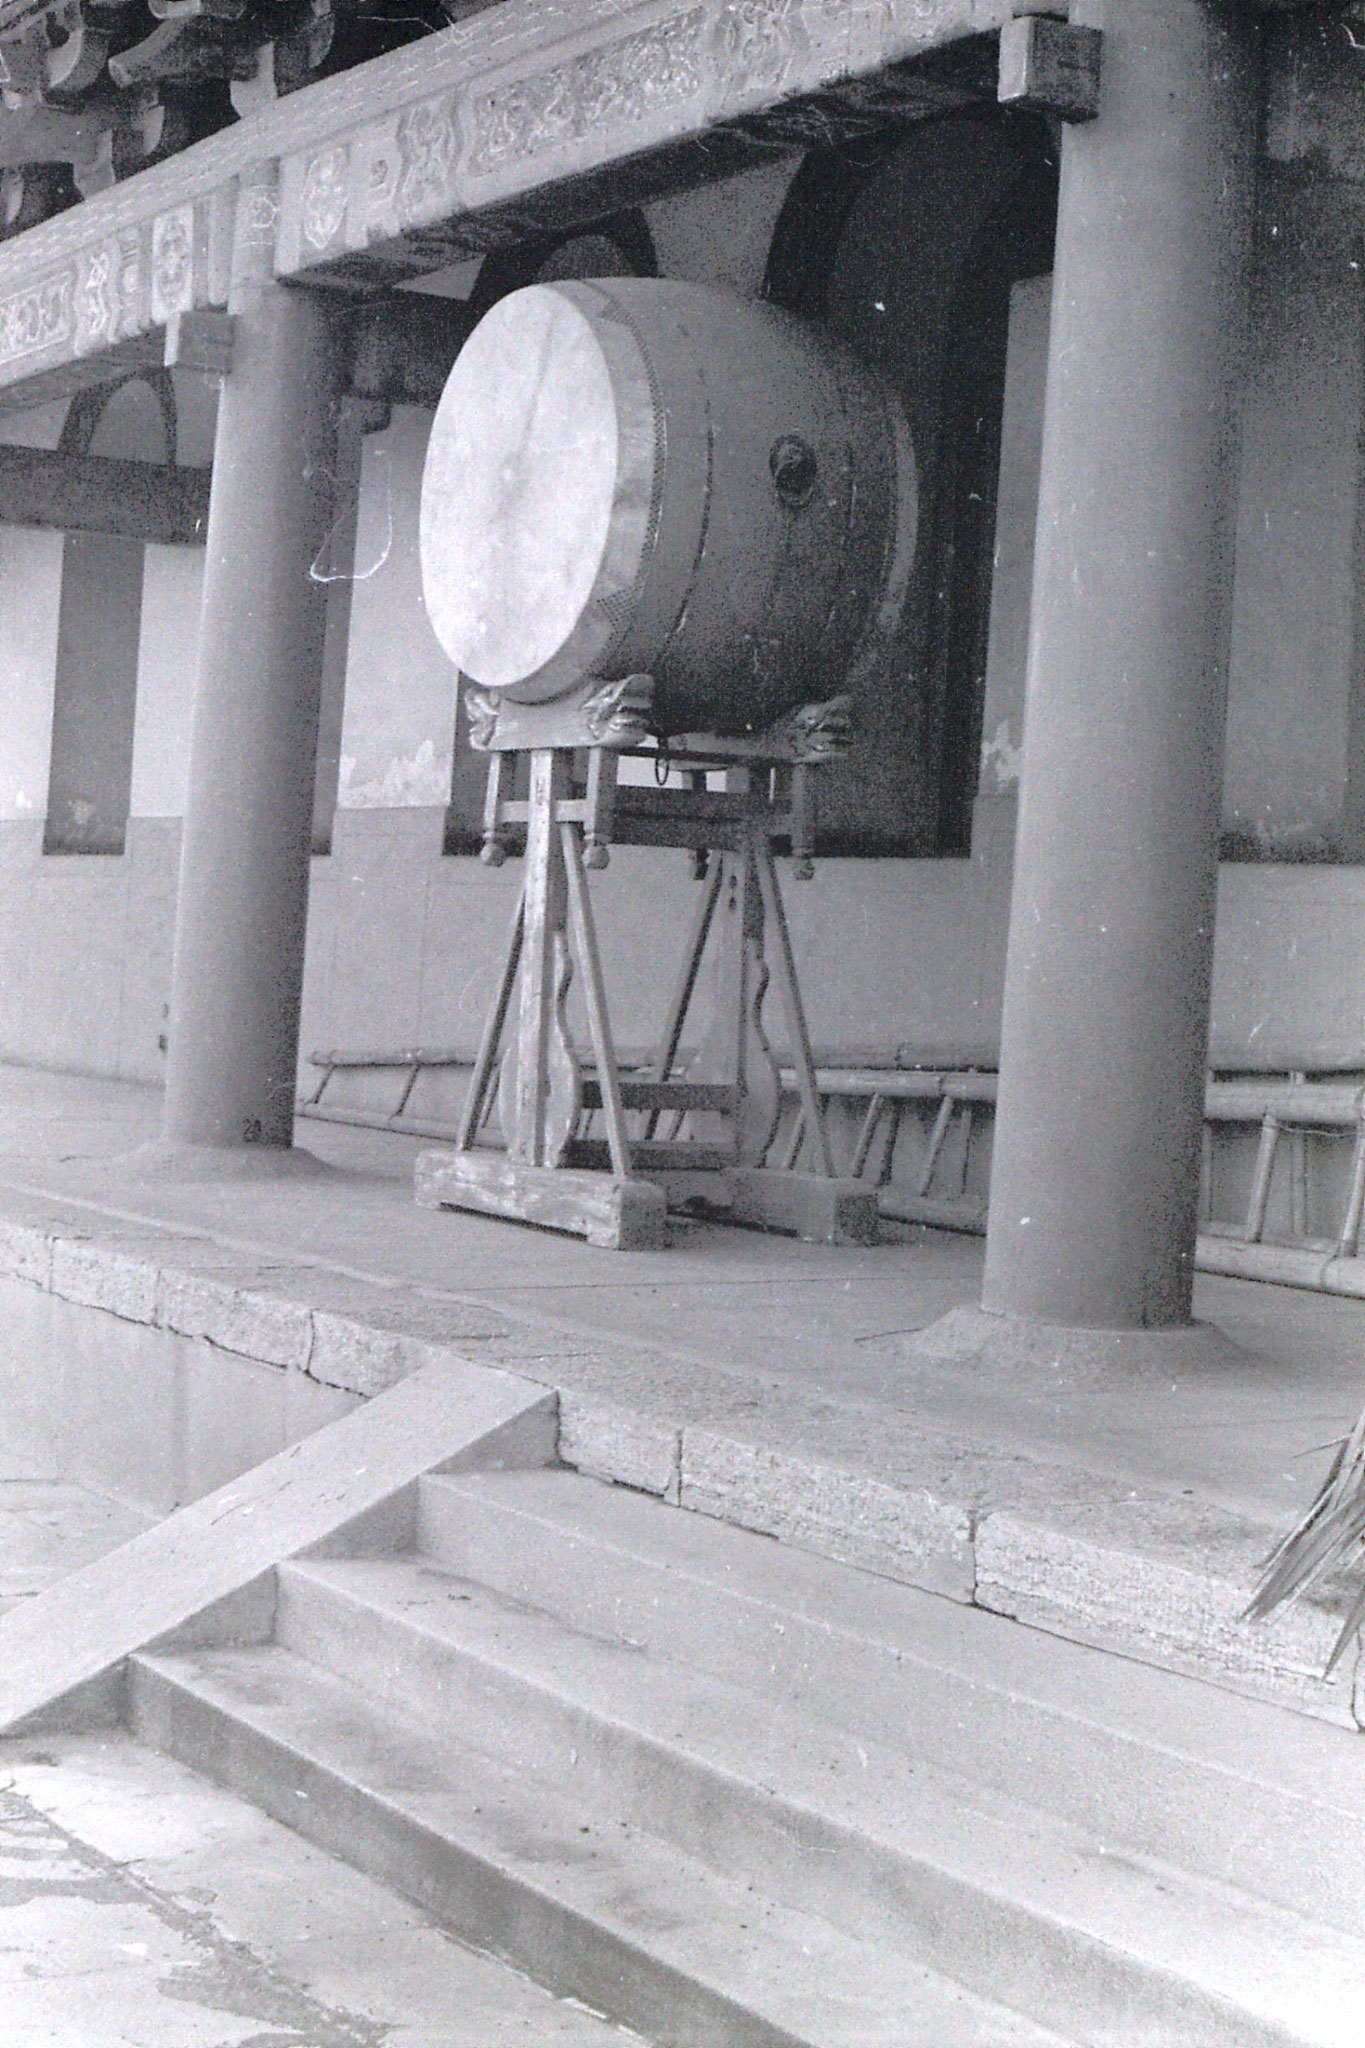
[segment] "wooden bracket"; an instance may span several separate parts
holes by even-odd
[[[1076,25],[1048,14],[1030,13],[1009,21],[1000,33],[998,98],[1000,103],[1054,116],[1068,123],[1086,123],[1098,117],[1101,102],[1103,35],[1098,29]]]
[[[393,290],[361,303],[352,327],[350,384],[358,395],[434,409],[439,402],[449,373],[473,323],[467,307],[460,301]]]
[[[170,315],[165,328],[164,364],[166,368],[181,368],[219,377],[227,376],[231,371],[235,325],[234,316],[224,311],[199,309]]]
[[[466,679],[464,693],[472,747],[479,752],[527,752],[545,749],[611,748],[621,750],[640,746],[649,740],[653,685],[651,677],[637,674],[611,681],[591,677],[558,697],[543,702],[517,703],[504,692],[484,689]]]

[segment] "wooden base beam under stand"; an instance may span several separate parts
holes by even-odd
[[[682,788],[617,783],[621,752],[658,763],[652,749],[589,744],[585,783],[574,781],[574,760],[584,738],[558,705],[516,708],[513,741],[483,736],[491,755],[484,858],[500,863],[509,827],[526,828],[525,877],[453,1151],[424,1152],[417,1163],[416,1198],[424,1206],[472,1210],[574,1232],[603,1247],[640,1248],[666,1242],[666,1210],[695,1206],[822,1243],[872,1243],[878,1234],[875,1190],[834,1173],[773,851],[775,836],[790,837],[799,868],[808,862],[811,822],[810,766],[826,753],[776,742],[690,741],[676,744],[669,760],[682,771]],[[701,896],[656,1052],[647,1072],[622,1075],[613,1037],[586,870],[606,865],[612,842],[686,848],[697,856]],[[775,982],[802,1103],[812,1171],[767,1167],[780,1107],[781,1073],[761,1015],[769,982]],[[709,943],[716,960],[716,997],[710,1029],[684,1071],[678,1071],[679,1049]],[[582,1057],[569,1026],[567,1004],[577,974],[591,1053]],[[496,1098],[505,1153],[475,1150]],[[521,757],[527,761],[526,795],[515,794]],[[708,775],[725,771],[726,789],[708,789]],[[548,743],[530,747],[539,714]]]

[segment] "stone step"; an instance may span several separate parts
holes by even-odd
[[[245,2040],[286,2048],[569,2048],[647,2048],[641,2037],[548,1990],[508,1964],[457,1942],[430,1916],[240,1797],[118,1730],[45,1733],[40,1750],[27,1738],[0,1743],[0,1924],[5,1928],[0,1998],[0,2040],[14,2048],[225,2048]]]
[[[663,1496],[687,1510],[1055,1634],[1348,1728],[1365,1726],[1365,1676],[1357,1687],[1358,1658],[1348,1655],[1329,1676],[1326,1669],[1352,1595],[1348,1576],[1339,1575],[1255,1625],[1243,1618],[1266,1557],[1286,1532],[1222,1502],[1012,1445],[1007,1421],[1002,1444],[943,1430],[920,1414],[810,1396],[785,1386],[761,1400],[733,1398],[725,1423],[672,1423],[657,1411],[603,1407],[561,1391],[559,1457],[582,1474]],[[940,1318],[932,1353],[907,1352],[905,1370],[972,1374],[962,1346],[979,1340],[981,1316]],[[1209,1333],[1208,1347],[1219,1358],[1222,1340]]]
[[[890,1744],[1071,1821],[1106,1842],[1220,1880],[1353,1934],[1365,1934],[1365,1743],[1342,1728],[1080,1645],[748,1533],[571,1472],[546,1470],[428,1478],[420,1485],[419,1544],[434,1562],[591,1633],[624,1641],[828,1723],[857,1738]]]
[[[850,1939],[815,1917],[785,1911],[743,1883],[727,1882],[670,1846],[556,1796],[515,1766],[479,1755],[459,1740],[437,1741],[385,1714],[355,1690],[276,1645],[136,1656],[129,1670],[129,1714],[135,1734],[233,1789],[420,1905],[472,1945],[509,1960],[561,1995],[578,1998],[667,2048],[1066,2048],[1061,2037],[947,1982],[885,1945]]]
[[[280,1567],[277,1638],[434,1737],[494,1755],[528,1788],[571,1789],[576,1806],[610,1824],[648,1831],[738,1883],[759,1871],[764,1891],[783,1906],[915,1957],[932,1969],[1091,2043],[1176,2040],[1190,2047],[1296,2041],[1357,2043],[1365,1995],[1365,1942],[1132,1852],[889,1744],[854,1735],[692,1668],[682,1641],[674,1661],[581,1629],[412,1557],[301,1562]]]

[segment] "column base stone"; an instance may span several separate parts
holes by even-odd
[[[1011,1374],[1059,1370],[1066,1379],[1115,1380],[1234,1372],[1245,1377],[1250,1355],[1213,1325],[1200,1322],[1158,1329],[1095,1329],[1053,1325],[1020,1316],[964,1306],[953,1309],[916,1334],[907,1347],[908,1357],[938,1366],[957,1363],[1007,1378]]]
[[[310,1151],[298,1146],[222,1146],[155,1139],[118,1158],[116,1163],[121,1177],[136,1181],[170,1183],[314,1180],[331,1174],[336,1170]]]

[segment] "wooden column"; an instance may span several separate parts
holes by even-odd
[[[340,356],[329,313],[313,294],[277,284],[271,274],[277,211],[273,170],[244,179],[236,218],[231,309],[236,315],[234,359],[220,401],[207,535],[207,556],[174,955],[164,1132],[171,1143],[286,1146],[291,1143],[326,586],[309,576],[326,535],[335,449]]]
[[[1049,1322],[1112,1329],[1176,1325],[1189,1319],[1216,882],[1238,382],[1251,237],[1252,168],[1258,118],[1257,33],[1247,10],[1213,0],[1080,0],[1071,17],[1105,31],[1104,100],[1095,123],[1065,130],[1027,690],[1022,791],[1012,906],[984,1306]]]

